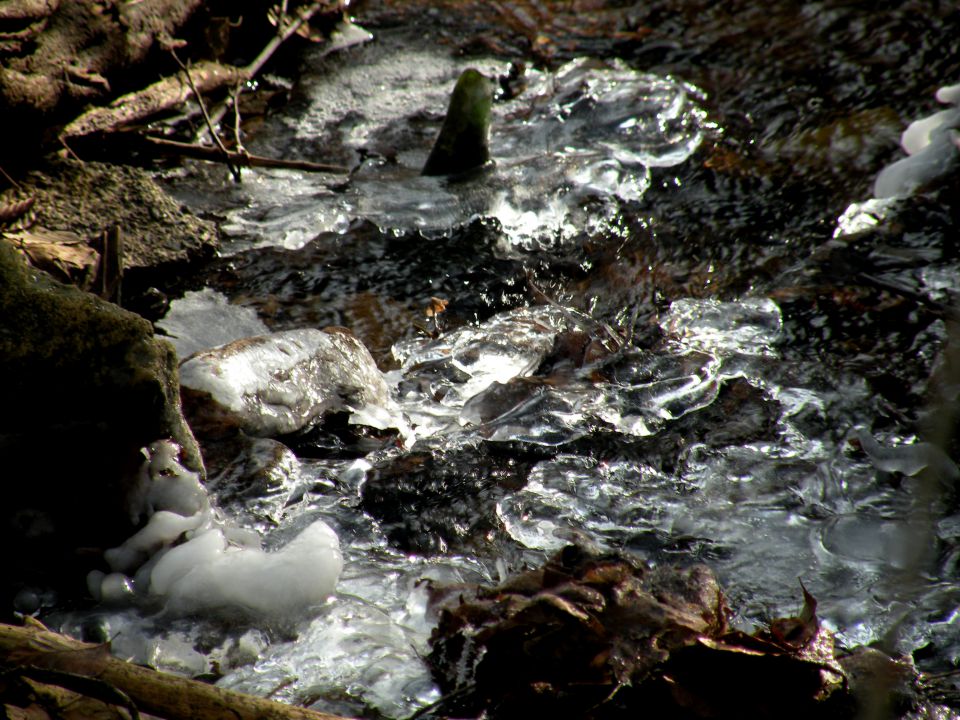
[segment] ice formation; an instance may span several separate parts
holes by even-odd
[[[317,519],[280,550],[268,553],[258,548],[237,548],[230,546],[219,529],[214,528],[173,549],[163,556],[151,572],[151,591],[168,599],[167,609],[177,613],[222,608],[238,610],[257,616],[284,617],[320,605],[333,593],[342,568],[342,558],[336,533],[325,523]]]
[[[955,481],[960,479],[960,467],[937,445],[926,442],[917,442],[912,444],[889,447],[882,445],[868,432],[858,428],[855,434],[863,450],[877,469],[886,472],[899,472],[909,476],[914,476],[927,468],[943,481]]]
[[[922,186],[944,175],[956,166],[960,152],[960,84],[940,88],[936,94],[937,100],[952,107],[911,123],[901,136],[901,145],[908,156],[884,168],[877,176],[874,186],[875,198],[906,197]]]
[[[110,603],[129,602],[139,595],[162,600],[167,611],[177,614],[188,614],[204,610],[222,610],[254,617],[281,618],[300,615],[308,609],[322,604],[334,592],[343,564],[337,534],[322,520],[313,521],[284,546],[271,552],[262,551],[258,534],[219,523],[196,474],[182,467],[176,459],[177,446],[164,440],[144,452],[146,456],[131,513],[136,519],[143,510],[150,515],[146,525],[120,546],[106,551],[104,556],[112,572],[92,571],[88,577],[88,587],[94,598]]]
[[[253,436],[268,437],[290,433],[317,424],[325,413],[344,411],[355,413],[352,422],[362,422],[381,429],[388,427],[398,428],[412,441],[412,434],[391,397],[389,388],[366,347],[349,332],[336,330],[323,331],[307,328],[245,338],[195,354],[180,366],[181,386],[203,396],[190,420],[193,428],[239,427]]]
[[[269,333],[269,329],[260,319],[252,308],[231,304],[225,295],[209,287],[198,291],[189,291],[181,298],[173,301],[165,317],[155,324],[166,333],[165,337],[175,345],[179,358],[185,358],[196,352],[246,337]]]

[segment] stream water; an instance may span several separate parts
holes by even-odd
[[[439,696],[422,660],[431,628],[424,581],[497,583],[572,541],[637,553],[652,562],[705,562],[716,571],[743,628],[796,612],[801,601],[798,577],[819,601],[819,616],[847,646],[875,642],[941,670],[960,664],[956,465],[920,440],[938,437],[940,388],[948,382],[946,307],[956,300],[960,267],[949,188],[935,186],[914,198],[871,202],[869,183],[820,182],[730,160],[728,137],[747,144],[742,128],[725,128],[707,90],[665,73],[642,72],[617,59],[575,58],[550,70],[527,69],[524,92],[495,104],[491,151],[496,164],[462,181],[419,176],[458,73],[467,66],[505,77],[509,62],[463,57],[418,43],[403,29],[378,31],[376,42],[332,56],[308,55],[295,99],[260,129],[254,150],[359,165],[348,180],[289,171],[246,171],[242,185],[225,183],[222,172],[192,165],[165,180],[184,204],[222,218],[225,256],[201,273],[161,326],[179,338],[181,354],[262,331],[331,325],[349,326],[377,358],[418,438],[410,448],[332,428],[291,439],[271,469],[268,490],[255,496],[233,491],[227,471],[210,479],[211,495],[224,514],[276,546],[318,518],[339,534],[345,566],[336,594],[315,616],[291,626],[253,626],[217,618],[172,618],[129,606],[60,613],[55,624],[79,636],[111,636],[116,654],[191,675],[217,671],[221,685],[335,712],[403,718]],[[433,296],[449,301],[435,333],[423,310]]]

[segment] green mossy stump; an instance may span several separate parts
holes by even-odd
[[[452,93],[447,113],[440,132],[421,174],[426,176],[457,175],[480,167],[490,160],[488,141],[494,85],[492,81],[472,67],[461,74]]]

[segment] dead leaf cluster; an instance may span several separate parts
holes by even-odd
[[[119,292],[123,269],[122,238],[119,227],[114,227],[106,231],[92,243],[75,233],[68,231],[53,231],[39,226],[4,235],[0,241],[9,242],[25,256],[30,265],[46,272],[62,282],[72,284],[99,295],[103,298],[119,302]]]
[[[850,707],[844,674],[835,658],[832,635],[817,622],[815,601],[804,589],[805,605],[798,617],[775,621],[767,630],[750,635],[729,627],[727,601],[710,569],[699,565],[683,568],[664,566],[652,567],[628,557],[596,554],[570,545],[544,565],[493,588],[432,589],[440,613],[428,662],[447,694],[441,714],[478,714],[485,711],[494,717],[636,717],[640,709],[649,717],[748,717],[755,718],[840,717]]]

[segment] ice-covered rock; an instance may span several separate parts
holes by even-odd
[[[874,196],[878,198],[906,197],[921,187],[945,175],[957,166],[960,155],[960,84],[940,88],[936,94],[938,101],[954,106],[914,122],[901,134],[901,145],[908,156],[884,168],[877,176],[874,186]]]
[[[270,333],[254,309],[231,304],[224,294],[210,288],[185,293],[184,297],[173,301],[165,317],[156,323],[176,349],[179,358],[185,358],[196,352],[247,337]]]
[[[392,427],[409,432],[400,412],[392,400],[388,386],[366,347],[349,332],[341,329],[298,329],[242,339],[196,354],[181,365],[180,374],[185,410],[196,432],[217,437],[236,427],[251,435],[265,437],[287,434],[319,424],[325,414],[347,410],[355,416],[351,420],[381,428]]]
[[[243,436],[237,438],[228,451],[231,459],[218,465],[206,458],[212,468],[217,467],[216,474],[211,470],[206,486],[210,493],[212,502],[243,527],[264,531],[277,527],[284,516],[288,505],[301,483],[299,462],[294,452],[281,442],[267,438],[251,438]]]
[[[431,341],[419,339],[399,343],[393,347],[394,356],[401,362],[402,379],[399,385],[399,395],[420,436],[427,436],[451,425],[456,426],[463,404],[497,383],[506,383],[515,378],[528,376],[536,369],[553,348],[555,337],[566,327],[582,319],[575,311],[551,305],[516,309],[497,314],[479,326],[464,326]],[[424,407],[419,401],[424,391],[440,401]]]

